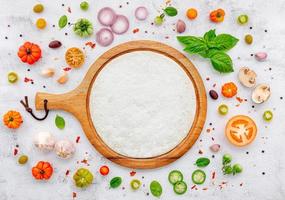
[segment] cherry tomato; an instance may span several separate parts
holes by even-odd
[[[100,167],[100,174],[104,176],[108,175],[109,171],[109,170],[108,166],[104,166],[106,165]]]

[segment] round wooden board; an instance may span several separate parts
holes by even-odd
[[[205,121],[207,109],[207,99],[204,84],[195,66],[181,53],[177,50],[165,44],[153,41],[145,40],[139,40],[121,44],[109,50],[102,55],[92,64],[83,81],[77,88],[67,93],[61,94],[57,94],[37,93],[35,102],[37,110],[42,110],[44,105],[43,103],[46,98],[48,101],[48,109],[60,109],[72,113],[80,122],[87,137],[93,146],[103,155],[110,160],[120,165],[131,168],[157,168],[168,164],[179,158],[187,152],[197,140],[203,128]],[[147,158],[132,158],[121,155],[109,148],[102,140],[96,131],[90,115],[89,102],[89,94],[98,74],[107,63],[114,58],[123,54],[134,51],[153,51],[164,55],[172,59],[181,66],[194,85],[196,96],[196,114],[191,128],[187,136],[172,150],[164,154],[155,157]]]

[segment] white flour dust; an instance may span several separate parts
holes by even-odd
[[[157,53],[145,51],[139,51],[122,55],[109,62],[102,70],[97,77],[91,90],[90,99],[90,110],[93,123],[98,133],[105,143],[112,149],[118,153],[129,157],[144,158],[160,155],[169,151],[177,145],[184,139],[192,125],[196,110],[196,98],[193,84],[181,67],[173,60],[163,55]]]

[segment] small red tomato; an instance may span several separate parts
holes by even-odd
[[[108,175],[109,171],[109,170],[108,166],[104,166],[106,165],[100,167],[100,174],[104,176]]]

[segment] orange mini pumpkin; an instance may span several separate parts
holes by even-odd
[[[209,14],[211,15],[209,16],[211,21],[217,23],[223,22],[224,21],[225,11],[222,9],[218,9],[213,11]]]
[[[52,176],[53,172],[53,168],[49,162],[39,161],[36,166],[35,165],[32,169],[32,175],[33,175],[35,179],[42,180],[47,180]]]
[[[222,87],[222,93],[224,97],[231,98],[237,94],[237,90],[238,90],[237,86],[232,82],[228,82],[230,83],[225,83]]]
[[[38,61],[41,57],[41,51],[40,47],[36,44],[30,42],[26,42],[21,46],[20,47],[18,53],[18,57],[23,61],[21,62],[27,63],[31,65]]]
[[[19,128],[23,121],[22,118],[21,114],[19,112],[11,110],[12,111],[8,111],[3,117],[3,121],[4,125],[8,127],[9,128],[14,129]]]

